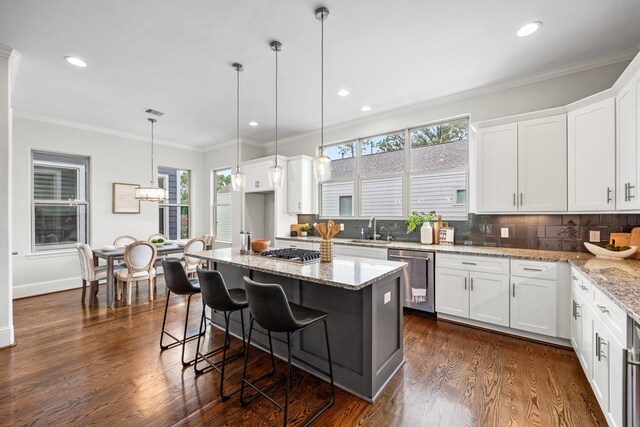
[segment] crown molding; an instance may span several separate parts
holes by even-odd
[[[18,53],[15,50],[7,46],[0,44],[0,57],[7,59],[11,58],[11,57],[14,53]]]
[[[581,72],[630,60],[637,56],[640,46],[636,48],[622,51],[585,61],[575,63],[545,71],[480,87],[436,98],[429,99],[419,103],[375,113],[369,116],[331,125],[325,128],[325,132],[339,131],[346,128],[378,122],[382,119],[389,119],[427,110],[446,104],[465,100],[535,83]],[[319,129],[279,139],[278,144],[290,144],[320,135]],[[264,144],[264,148],[275,148],[275,141],[270,141]]]
[[[236,139],[229,140],[219,143],[215,143],[207,146],[202,150],[205,152],[209,152],[218,149],[226,147],[231,145],[235,145],[237,143]],[[265,148],[266,144],[240,138],[240,145],[247,145],[256,148]]]
[[[149,142],[149,137],[135,134],[108,129],[76,122],[19,110],[13,110],[13,116],[19,118],[76,129],[129,139],[144,142]],[[154,144],[160,145],[192,151],[203,152],[203,148],[159,139],[154,139]]]

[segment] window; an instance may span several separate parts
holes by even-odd
[[[66,249],[72,248],[77,242],[88,243],[88,215],[89,201],[88,192],[89,158],[38,152],[32,152],[33,177],[32,200],[32,252]]]
[[[158,167],[158,186],[168,191],[168,199],[159,205],[159,233],[165,235],[170,239],[186,239],[190,237],[190,171],[186,170]]]
[[[211,229],[216,236],[216,240],[218,241],[231,243],[232,238],[231,231],[231,169],[215,170],[212,175],[213,200],[212,221],[212,225]]]
[[[359,217],[404,218],[412,211],[427,212],[434,210],[448,220],[467,219],[468,118],[398,131],[325,147],[325,153],[331,158],[332,178],[321,185],[321,212],[324,217]]]

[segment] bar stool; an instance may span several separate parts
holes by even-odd
[[[198,340],[194,369],[197,376],[208,370],[215,369],[221,374],[219,395],[221,401],[225,401],[240,391],[240,387],[231,394],[224,394],[224,382],[225,368],[227,360],[236,358],[245,354],[245,334],[243,310],[248,307],[245,289],[228,289],[220,272],[213,270],[207,270],[197,267],[196,271],[199,279],[203,303],[203,309],[200,330],[205,322],[205,306],[217,311],[222,311],[225,319],[225,330],[224,341],[221,346],[206,353],[200,353],[200,336]],[[236,311],[240,312],[242,332],[242,350],[227,357],[227,349],[230,344],[229,327],[230,315]],[[209,357],[221,351],[223,352],[222,360],[214,363]],[[209,366],[202,369],[197,368],[200,360],[207,362]]]
[[[256,282],[244,276],[244,281],[251,317],[248,340],[250,344],[254,320],[263,328],[269,332],[270,349],[273,358],[273,352],[271,340],[271,332],[285,332],[287,337],[287,371],[284,407],[264,393],[276,384],[272,384],[263,391],[247,380],[246,374],[249,351],[249,346],[246,350],[240,396],[241,406],[245,406],[259,396],[263,396],[284,412],[284,425],[287,426],[289,392],[291,372],[291,360],[294,359],[324,375],[329,377],[331,385],[331,399],[313,415],[305,425],[312,423],[320,414],[333,405],[335,396],[332,367],[326,319],[327,313],[289,302],[281,286],[277,284],[265,284]],[[292,337],[297,333],[321,321],[324,323],[326,345],[329,368],[328,373],[292,354]],[[244,393],[245,385],[254,389],[258,394],[244,401]]]
[[[196,357],[188,361],[184,361],[185,349],[185,344],[190,341],[202,335],[206,332],[206,323],[202,331],[202,321],[198,333],[194,335],[187,337],[188,321],[189,317],[191,297],[195,294],[200,294],[200,289],[199,284],[197,279],[189,279],[179,259],[164,257],[161,261],[165,277],[165,281],[167,288],[167,295],[160,342],[160,347],[162,351],[182,345],[182,354],[181,358],[183,366],[188,366],[192,364],[196,361]],[[168,307],[171,293],[179,295],[188,295],[183,337],[182,339],[177,338],[165,330]],[[164,335],[167,335],[175,341],[167,345],[163,344]]]

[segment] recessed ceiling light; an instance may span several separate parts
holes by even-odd
[[[258,123],[254,121],[250,121],[252,122],[249,122],[249,125],[254,127],[258,126]]]
[[[337,94],[342,97],[347,96],[351,93],[346,89],[342,89],[338,91]]]
[[[536,21],[534,21],[526,24],[519,28],[516,34],[519,37],[523,37],[528,36],[534,33],[540,29],[542,25],[542,22]]]
[[[371,107],[367,105],[360,107],[360,109],[361,111],[366,112],[371,110]]]
[[[84,68],[85,67],[88,65],[81,59],[76,57],[69,56],[65,56],[64,59],[69,63],[75,66]]]

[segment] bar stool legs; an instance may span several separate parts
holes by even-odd
[[[187,332],[191,298],[193,294],[189,294],[188,296],[184,327],[183,336],[181,340],[165,330],[169,301],[171,291],[167,289],[167,295],[160,340],[160,347],[163,351],[167,349],[173,348],[178,346],[182,346],[182,352],[181,359],[183,366],[189,366],[195,363],[196,357],[188,361],[185,361],[185,344],[194,339],[198,338],[206,332],[206,325],[201,322],[199,332],[191,336],[187,337]],[[169,344],[163,344],[164,337],[165,335],[169,336],[174,341]]]
[[[335,392],[327,326],[326,319],[322,319],[324,326],[326,344],[329,368],[329,373],[292,354],[292,338],[298,332],[305,329],[307,327],[291,332],[287,332],[287,345],[288,349],[287,358],[287,369],[284,407],[265,393],[273,387],[282,383],[282,381],[274,383],[262,390],[258,389],[254,384],[266,376],[271,375],[275,372],[275,365],[272,347],[271,334],[268,330],[270,350],[272,362],[272,371],[250,382],[247,379],[247,367],[249,352],[249,344],[245,356],[242,384],[240,390],[240,398],[241,406],[246,406],[256,398],[260,396],[264,397],[284,412],[284,426],[286,426],[288,418],[289,394],[290,388],[292,359],[293,359],[322,374],[329,377],[331,390],[331,397],[329,401],[319,409],[315,413],[304,425],[307,426],[317,419],[325,410],[332,406],[335,400]],[[254,389],[258,394],[245,400],[244,395],[245,385]],[[253,317],[250,324],[248,343],[250,343],[253,327]],[[315,322],[306,327],[314,325]]]
[[[224,402],[240,391],[240,388],[229,394],[224,394],[224,383],[226,362],[244,355],[246,351],[244,320],[243,310],[241,308],[240,312],[242,333],[242,350],[232,355],[227,356],[227,350],[230,345],[229,325],[230,321],[231,311],[223,311],[225,322],[225,331],[223,344],[219,347],[205,353],[200,352],[200,337],[198,336],[196,355],[196,359],[194,365],[194,369],[197,376],[207,371],[215,369],[219,372],[221,377],[220,382],[220,387],[219,392],[220,400]],[[214,362],[209,358],[220,351],[222,351],[223,356],[221,361]],[[200,361],[208,362],[209,366],[202,369],[197,368]],[[203,302],[203,311],[201,319],[201,330],[205,320],[205,305]]]

